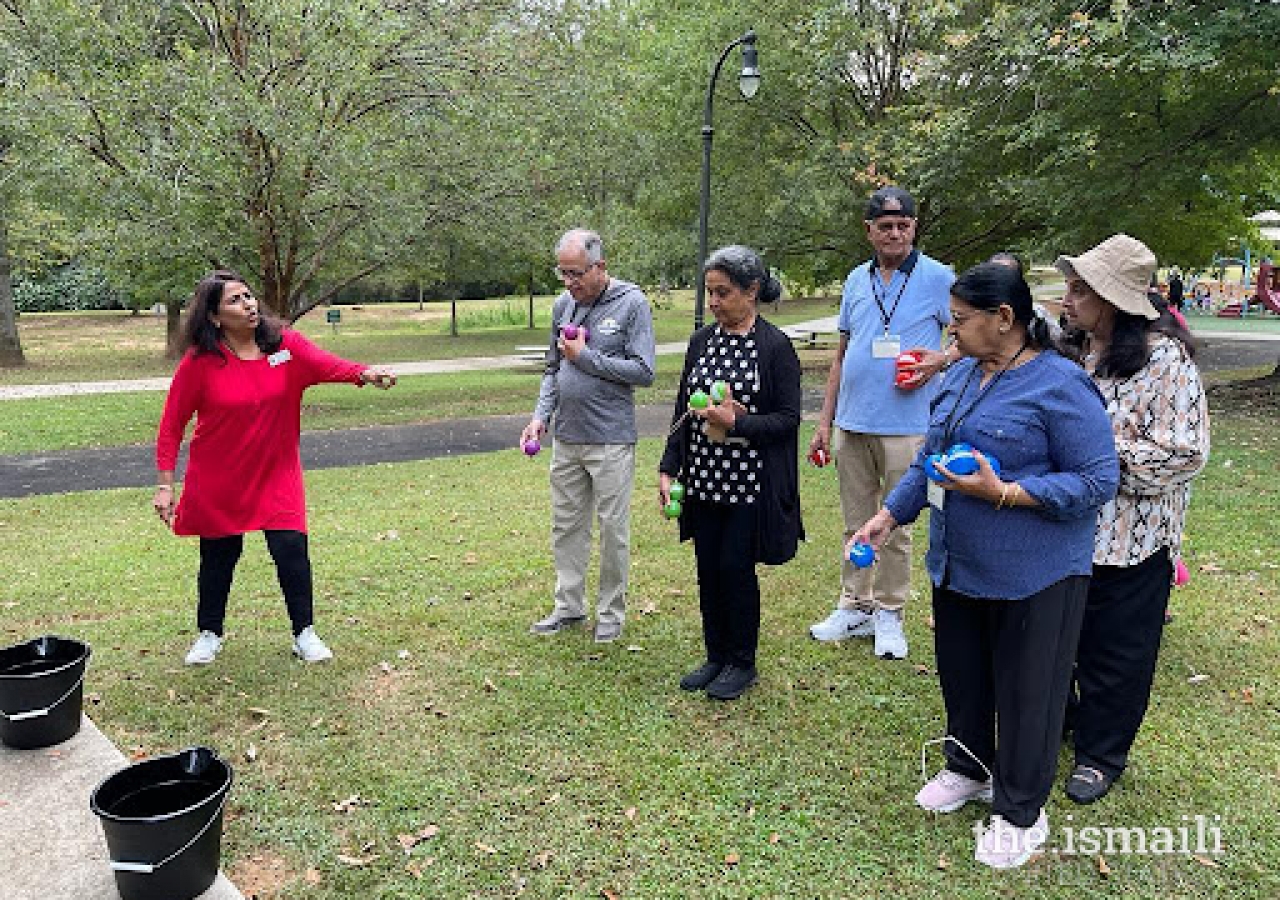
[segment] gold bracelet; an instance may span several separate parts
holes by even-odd
[[[1015,482],[1013,484],[1014,490],[1009,506],[1011,509],[1017,505],[1019,499],[1023,492],[1019,483]]]
[[[1008,498],[1008,494],[1012,486],[1012,485],[1006,483],[1003,487],[1001,493],[999,500],[995,507],[998,511],[1004,508]]]

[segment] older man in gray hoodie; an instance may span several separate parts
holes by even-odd
[[[585,576],[590,554],[592,518],[598,513],[601,555],[595,641],[604,644],[620,637],[624,623],[630,547],[630,502],[634,477],[636,430],[633,388],[653,383],[655,368],[655,341],[648,299],[636,285],[609,277],[599,234],[578,228],[564,234],[556,245],[557,274],[567,288],[553,304],[550,344],[536,410],[521,435],[521,446],[542,438],[549,422],[553,421],[555,441],[550,471],[552,511],[552,546],[556,575],[553,611],[530,627],[533,634],[550,635],[586,623]]]

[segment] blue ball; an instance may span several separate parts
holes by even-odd
[[[967,445],[955,445],[948,453],[945,459],[945,466],[956,475],[970,475],[978,471],[979,465],[972,448]]]
[[[869,545],[861,542],[852,544],[849,553],[849,561],[859,568],[865,568],[873,564],[875,560],[875,550]]]

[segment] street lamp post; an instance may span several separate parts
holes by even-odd
[[[743,67],[739,77],[739,90],[744,98],[750,100],[758,92],[760,77],[757,62],[756,33],[749,29],[744,35],[727,45],[720,55],[712,71],[705,101],[703,126],[701,130],[703,146],[701,178],[698,257],[696,264],[696,285],[694,319],[694,330],[701,328],[704,323],[705,278],[703,264],[707,256],[709,206],[710,202],[711,159],[713,133],[712,122],[714,90],[719,73],[730,52],[736,47],[742,46]]]

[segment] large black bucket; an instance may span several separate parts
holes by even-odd
[[[233,778],[231,768],[209,748],[196,747],[135,763],[105,779],[93,792],[90,805],[103,827],[118,888],[123,900],[188,900],[204,892],[214,881],[219,871],[223,813]]]
[[[81,723],[84,674],[91,651],[88,645],[76,640],[54,636],[43,636],[24,643],[0,649],[0,742],[17,749],[45,747],[65,741],[79,730]]]

